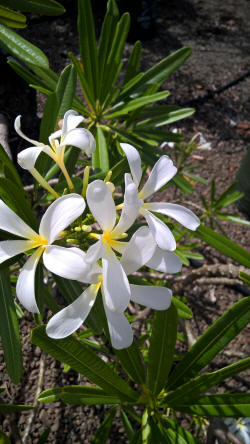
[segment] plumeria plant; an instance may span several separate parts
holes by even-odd
[[[181,134],[161,129],[167,124],[192,114],[192,109],[184,110],[171,105],[153,103],[167,97],[168,91],[158,91],[168,77],[189,55],[191,49],[183,48],[144,73],[139,73],[140,43],[135,44],[123,78],[118,77],[122,67],[122,55],[129,24],[127,13],[120,18],[115,0],[109,0],[99,40],[95,36],[90,0],[79,0],[79,34],[81,60],[71,54],[71,63],[58,77],[49,67],[45,55],[21,38],[4,44],[15,53],[22,46],[22,60],[28,68],[16,61],[11,62],[14,69],[48,97],[38,140],[31,139],[21,130],[21,115],[15,119],[15,130],[29,145],[18,154],[17,163],[32,175],[35,181],[28,196],[15,167],[1,147],[0,152],[1,169],[0,190],[0,332],[8,374],[13,383],[19,383],[22,376],[22,355],[17,316],[25,309],[34,314],[35,327],[31,333],[31,343],[72,369],[88,378],[91,384],[55,387],[41,392],[37,400],[44,403],[58,401],[78,405],[106,404],[111,406],[102,424],[93,437],[93,443],[105,443],[116,414],[120,415],[130,444],[139,443],[200,443],[200,436],[182,428],[179,422],[179,414],[188,414],[205,424],[205,418],[216,417],[242,418],[250,415],[250,399],[247,393],[223,393],[214,386],[250,367],[250,359],[243,359],[213,372],[204,372],[211,361],[248,324],[250,297],[245,297],[235,304],[221,317],[182,355],[178,352],[177,340],[186,341],[179,330],[184,321],[192,317],[191,309],[172,290],[173,275],[181,273],[182,264],[189,264],[188,258],[203,258],[192,250],[199,245],[198,238],[248,268],[250,264],[250,254],[242,248],[204,224],[204,213],[198,207],[196,215],[179,197],[177,202],[165,202],[169,187],[175,186],[179,194],[192,193],[193,185],[171,151],[171,144],[167,149],[159,148],[161,142],[179,143],[183,139]],[[141,306],[148,308],[147,328],[141,333],[135,332],[133,320]],[[31,410],[33,406],[0,404],[0,412]],[[76,75],[80,80],[84,101],[75,95]],[[243,271],[239,277],[249,286],[250,276]],[[58,304],[57,291],[66,300],[62,306]]]

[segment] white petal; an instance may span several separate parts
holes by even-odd
[[[141,206],[141,202],[138,196],[138,190],[134,182],[127,184],[125,190],[124,201],[121,215],[118,223],[113,231],[113,233],[118,235],[123,233],[127,231],[131,227],[135,220],[139,212]]]
[[[37,159],[41,152],[43,151],[43,147],[34,146],[36,147],[31,147],[24,150],[17,154],[17,161],[18,163],[23,169],[30,170],[34,167]]]
[[[12,257],[13,257],[18,254],[29,250],[29,249],[33,248],[34,242],[30,240],[6,240],[8,241],[4,241],[0,242],[0,263],[1,263]]]
[[[133,235],[128,243],[126,248],[121,258],[120,262],[123,268],[127,275],[132,273],[136,271],[148,262],[148,261],[152,256],[155,250],[156,246],[155,242],[149,228],[144,226],[139,228]]]
[[[165,287],[155,286],[150,286],[132,285],[131,283],[131,300],[139,304],[158,310],[164,310],[168,308],[171,304],[172,292],[171,290]]]
[[[182,267],[182,263],[180,259],[176,254],[171,251],[169,251],[163,250],[158,247],[157,246],[155,252],[151,258],[146,264],[146,266],[165,273],[175,273],[180,272],[180,271]]]
[[[33,239],[33,238],[38,236],[36,232],[31,228],[14,212],[1,200],[0,201],[0,229],[11,233],[24,238]]]
[[[49,321],[46,328],[46,332],[48,336],[54,339],[59,339],[64,338],[70,335],[74,332],[80,327],[87,317],[92,307],[93,307],[98,289],[96,285],[91,285],[71,304],[60,311],[53,316]]]
[[[200,221],[198,217],[189,209],[177,204],[160,202],[158,203],[151,203],[145,204],[149,210],[164,214],[175,219],[180,223],[187,228],[191,230],[196,230],[199,225],[200,225]]]
[[[85,120],[83,116],[78,115],[78,114],[76,111],[72,110],[68,110],[64,115],[62,129],[63,138],[66,134],[66,133],[75,128],[82,122]]]
[[[58,130],[56,131],[49,136],[49,141],[51,145],[54,145],[54,141],[55,139],[59,139],[60,138],[62,134],[62,130]]]
[[[35,274],[37,265],[41,255],[43,251],[43,248],[38,248],[29,258],[28,260],[22,268],[19,275],[17,282],[16,289],[16,293],[19,300],[26,309],[34,313],[40,313],[36,302],[35,295]]]
[[[86,205],[83,197],[77,194],[69,194],[59,198],[51,204],[42,217],[39,230],[39,234],[47,239],[49,244],[53,242],[64,229],[66,228],[76,219],[82,214],[84,210]]]
[[[86,263],[85,258],[85,253],[78,248],[67,248],[55,245],[46,247],[43,256],[43,261],[46,268],[53,273],[67,279],[77,280],[81,282],[90,283],[96,282],[101,271],[101,269],[98,265]]]
[[[141,209],[141,214],[145,217],[157,245],[164,250],[168,250],[172,251],[176,249],[176,244],[175,239],[171,231],[166,224],[165,224],[159,219],[154,215],[147,210],[143,209],[142,211]]]
[[[116,349],[123,349],[128,347],[132,344],[133,340],[133,334],[132,329],[128,321],[123,313],[114,312],[109,310],[104,303],[104,307],[108,323],[109,330],[111,342],[112,346]]]
[[[132,145],[125,143],[120,143],[120,145],[126,156],[128,161],[133,179],[138,188],[142,175],[141,161],[139,153]]]
[[[111,252],[107,257],[102,259],[103,271],[103,286],[105,302],[108,308],[112,311],[117,311],[122,312],[127,308],[130,298],[130,288],[128,280],[126,275],[120,263],[116,257],[114,253]]]
[[[172,160],[167,156],[164,155],[157,161],[152,170],[147,181],[144,186],[140,192],[140,197],[144,200],[158,190],[168,182],[169,182],[176,173],[177,169],[173,164]]]
[[[71,145],[77,147],[82,150],[86,152],[89,157],[92,154],[96,147],[96,143],[92,133],[86,129],[82,128],[75,128],[67,133],[64,138],[63,140],[60,144],[60,146]]]
[[[120,253],[121,254],[123,254],[127,246],[128,242],[114,241],[112,241],[112,249]]]
[[[14,123],[14,127],[18,135],[29,142],[35,145],[36,146],[42,146],[43,144],[39,142],[29,138],[26,136],[24,134],[21,130],[21,115],[17,116]]]
[[[116,211],[115,204],[110,191],[104,182],[100,180],[96,180],[88,185],[86,194],[88,205],[93,215],[99,224],[103,231],[107,230],[111,231],[115,225],[116,217]]]
[[[94,263],[103,256],[104,252],[104,246],[102,242],[102,240],[100,240],[88,248],[86,255],[85,260],[87,263]]]

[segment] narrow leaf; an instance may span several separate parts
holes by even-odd
[[[0,332],[6,365],[8,373],[13,383],[17,384],[20,382],[22,375],[22,355],[21,344],[18,327],[18,323],[10,282],[9,273],[8,268],[4,270],[0,270]]]
[[[209,328],[205,332],[189,350],[170,376],[169,380],[167,385],[168,389],[172,389],[184,383],[201,371],[241,330],[246,326],[250,319],[250,297],[241,300],[235,304]]]
[[[106,393],[101,389],[97,387],[71,385],[73,386],[58,387],[46,390],[39,395],[38,400],[40,402],[46,403],[61,400],[66,403],[76,405],[85,405],[108,404],[117,404],[121,403],[121,399],[116,395],[111,395]]]
[[[107,393],[116,394],[123,399],[130,401],[137,399],[137,393],[132,390],[125,381],[120,378],[108,365],[86,346],[73,337],[72,336],[65,339],[53,340],[46,335],[45,326],[34,328],[31,335],[31,342],[36,345],[37,345],[56,359],[67,364],[79,373],[83,374],[93,382],[103,388]]]
[[[48,60],[44,53],[38,48],[23,38],[14,31],[8,28],[1,24],[0,25],[0,46],[23,62],[27,62],[39,65],[40,66],[48,67],[49,65]]]
[[[177,330],[177,312],[175,306],[172,304],[169,309],[162,311],[157,311],[155,314],[151,338],[150,339],[149,357],[148,366],[148,385],[151,391],[155,394],[157,394],[161,391],[165,384],[172,364],[176,340]]]
[[[125,349],[121,350],[115,350],[116,355],[118,358],[120,363],[131,379],[140,384],[145,384],[145,369],[143,359],[139,351],[134,342],[133,342],[131,346]]]
[[[216,232],[210,228],[205,226],[206,225],[201,224],[196,231],[195,235],[208,244],[212,246],[222,253],[226,256],[230,257],[239,263],[246,266],[246,267],[250,267],[250,256],[249,252],[245,250],[237,244],[232,241],[226,237]]]
[[[231,394],[213,395],[209,395],[201,397],[194,404],[186,403],[180,404],[174,407],[176,410],[193,415],[205,416],[210,417],[250,417],[250,395],[245,393],[233,393]]]
[[[110,409],[101,425],[94,435],[91,440],[91,444],[105,444],[108,438],[109,434],[116,412],[116,408],[111,408],[113,409]]]

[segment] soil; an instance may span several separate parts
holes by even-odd
[[[148,40],[143,41],[142,70],[147,69],[178,48],[188,45],[192,47],[192,55],[186,63],[170,77],[165,86],[171,93],[169,103],[177,103],[196,107],[196,113],[190,118],[177,122],[177,126],[188,141],[196,132],[200,132],[211,145],[211,151],[196,151],[192,161],[203,164],[199,174],[210,181],[215,177],[217,193],[221,193],[231,184],[250,143],[250,103],[249,98],[250,76],[246,75],[243,80],[206,100],[196,100],[249,72],[250,66],[250,12],[248,0],[220,2],[213,0],[158,0],[154,35]],[[47,442],[72,444],[89,443],[92,435],[104,418],[107,407],[96,406],[92,407],[70,406],[58,402],[51,404],[39,404],[26,443],[38,443],[38,436],[48,427],[52,428]],[[44,101],[41,95],[33,91],[10,70],[1,60],[3,80],[0,86],[0,110],[9,118],[9,139],[14,159],[19,151],[28,145],[15,134],[13,128],[14,117],[19,114],[23,114],[23,131],[31,137],[37,138]],[[29,27],[20,33],[44,51],[51,62],[51,67],[58,72],[69,62],[68,51],[78,52],[75,11],[62,17],[48,18],[29,17]],[[238,289],[221,285],[194,285],[186,288],[184,295],[194,314],[191,324],[192,330],[197,337],[234,303],[244,296]],[[6,402],[30,404],[34,402],[41,359],[41,350],[30,344],[29,335],[34,323],[30,314],[25,312],[25,317],[20,321],[24,358],[24,375],[21,383],[16,386],[10,383],[3,364],[3,354],[0,355],[0,367],[3,383],[7,388]],[[86,383],[86,379],[72,370],[64,371],[63,365],[46,355],[45,360],[45,374],[41,390],[62,385]],[[210,369],[214,370],[248,356],[250,338],[249,329],[244,329],[212,363]],[[223,223],[223,227],[229,237],[249,250],[249,229],[241,225]],[[220,386],[219,390],[245,391],[249,389],[249,378],[243,373]],[[208,246],[203,245],[198,249],[204,256],[203,264],[228,263],[233,262]],[[127,443],[121,421],[117,418],[110,435],[109,443]],[[195,194],[187,197],[190,203],[200,204],[199,194],[209,195],[209,187],[201,185],[195,187]],[[29,413],[14,416],[12,423],[17,425],[22,432],[27,426]],[[9,421],[3,419],[3,430],[10,434]],[[135,329],[144,329],[142,322],[135,325]],[[191,268],[183,267],[183,274],[188,274]],[[131,49],[130,42],[126,47],[126,56]],[[231,210],[237,212],[235,205]]]

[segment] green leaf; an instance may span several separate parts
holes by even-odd
[[[139,351],[134,342],[133,342],[131,346],[125,349],[119,350],[115,350],[115,353],[119,360],[119,362],[123,368],[127,373],[131,379],[141,385],[145,383],[145,368],[143,359]]]
[[[114,408],[110,409],[101,425],[94,435],[91,440],[91,444],[105,444],[108,438],[109,434],[116,412],[116,408],[112,407]]]
[[[208,185],[208,180],[205,179],[201,177],[188,172],[186,171],[187,170],[183,171],[184,175],[190,179],[196,182],[201,183],[205,185]]]
[[[79,38],[81,59],[83,66],[84,75],[91,91],[91,95],[94,97],[95,101],[97,98],[96,94],[98,81],[98,63],[97,50],[95,30],[93,17],[90,0],[78,0],[78,34]]]
[[[129,441],[130,442],[133,438],[135,433],[132,426],[130,421],[126,413],[122,408],[120,411],[120,412],[124,428]]]
[[[175,406],[176,410],[193,415],[205,416],[209,417],[213,416],[218,417],[250,417],[250,395],[245,393],[231,393],[233,394],[211,395],[203,396],[196,401],[195,404],[185,403]]]
[[[235,190],[237,182],[233,182],[220,196],[215,203],[215,207],[216,209],[220,209],[229,205],[240,199],[244,194],[240,192]]]
[[[54,402],[60,400],[68,404],[81,405],[111,404],[117,404],[121,403],[121,399],[116,395],[111,395],[106,393],[101,389],[97,387],[71,385],[73,386],[58,387],[46,390],[37,397],[39,402],[47,403]]]
[[[6,178],[0,177],[0,198],[17,214],[31,227],[36,231],[38,227],[38,222],[33,213],[28,202],[25,197],[23,190],[20,186],[18,186],[10,180]]]
[[[169,94],[169,91],[163,91],[157,93],[141,97],[131,100],[127,103],[123,103],[118,106],[112,108],[109,113],[104,117],[108,119],[116,117],[126,114],[139,108],[149,103],[156,102],[156,101],[165,99]],[[111,111],[114,110],[113,112]]]
[[[156,311],[150,341],[148,369],[148,385],[151,391],[156,395],[161,391],[165,384],[172,365],[177,333],[177,312],[175,306],[172,304],[166,311]]]
[[[132,78],[131,84],[126,84],[121,93],[121,96],[130,95],[136,91],[140,89],[147,89],[149,85],[156,83],[160,86],[170,75],[171,73],[184,63],[186,59],[190,56],[191,52],[191,47],[183,47],[172,54],[168,57],[162,60],[156,65],[151,68],[142,75],[144,76],[138,76],[138,82],[134,83]]]
[[[109,159],[108,148],[106,138],[102,128],[98,127],[97,126],[96,135],[96,150],[98,153],[99,167],[101,171],[105,173],[108,172],[109,168]]]
[[[230,214],[216,213],[216,215],[219,219],[224,220],[226,220],[235,223],[247,226],[250,226],[250,221],[246,220],[236,216]]]
[[[250,287],[250,275],[246,273],[242,272],[239,273],[239,278],[243,280],[244,281],[246,285]]]
[[[44,444],[48,442],[48,440],[47,442],[51,429],[50,427],[49,427],[45,429],[39,437],[38,442],[37,440],[37,444]]]
[[[179,318],[180,317],[186,319],[191,319],[193,316],[193,314],[190,308],[184,303],[179,299],[174,296],[172,298],[172,302],[177,310],[177,314]]]
[[[175,422],[167,418],[163,419],[164,428],[168,429],[167,430],[167,433],[169,433],[171,438],[174,436],[170,432],[175,432],[175,437],[174,437],[173,444],[184,442],[186,443],[184,444],[201,444],[192,434],[181,427]]]
[[[118,376],[108,365],[86,346],[72,336],[65,339],[53,340],[46,335],[45,326],[34,328],[31,335],[31,342],[36,345],[37,345],[56,359],[67,364],[79,373],[83,374],[93,382],[103,388],[107,393],[117,395],[123,399],[128,401],[132,401],[136,400],[138,396],[136,392],[129,387],[127,383]]]
[[[142,50],[142,46],[140,41],[137,41],[134,45],[128,61],[127,67],[124,80],[124,84],[125,84],[137,75],[139,69],[141,57]]]
[[[68,65],[62,72],[59,78],[58,83],[56,89],[56,93],[58,101],[60,105],[58,112],[57,119],[63,118],[65,112],[72,108],[73,99],[75,94],[76,82],[76,72],[74,66]]]
[[[0,332],[6,365],[9,376],[13,383],[17,384],[20,382],[22,375],[22,355],[21,344],[18,327],[18,322],[13,297],[12,295],[8,268],[4,270],[0,270]]]
[[[24,411],[31,410],[34,408],[33,406],[25,405],[6,404],[0,404],[0,412],[3,413],[21,412]]]
[[[27,26],[26,19],[25,15],[24,15],[19,12],[11,10],[11,9],[0,6],[0,22],[7,26],[15,28],[24,28]]]
[[[181,174],[177,173],[172,179],[176,186],[180,189],[183,194],[192,194],[194,189],[192,184],[184,178]]]
[[[65,10],[61,4],[54,0],[38,0],[40,1],[34,0],[1,0],[1,4],[7,7],[17,9],[23,12],[32,12],[37,14],[51,16],[64,14]]]
[[[194,114],[195,110],[192,108],[187,108],[183,109],[180,109],[172,111],[169,112],[164,115],[160,114],[158,117],[157,114],[154,118],[143,120],[137,123],[136,128],[140,128],[142,126],[152,127],[156,128],[163,125],[167,125],[188,117]]]
[[[195,232],[195,236],[199,238],[208,244],[212,246],[225,255],[232,258],[237,262],[250,268],[250,254],[245,250],[237,244],[232,241],[226,237],[218,233],[202,224],[201,224]]]
[[[23,185],[20,178],[18,173],[17,170],[7,154],[1,144],[0,145],[0,158],[1,168],[3,168],[3,171],[6,178],[11,180],[12,181],[18,186],[22,188],[23,188]]]
[[[192,402],[198,398],[201,394],[208,391],[212,387],[218,384],[222,381],[239,373],[250,368],[250,358],[246,358],[234,364],[229,365],[212,373],[206,373],[180,386],[174,391],[165,397],[163,402],[164,406],[173,406],[177,404],[181,404],[187,402]]]
[[[171,374],[167,385],[168,389],[172,389],[184,383],[197,374],[228,344],[247,324],[250,319],[250,296],[241,300],[235,304],[221,317],[210,327],[206,331],[189,350]]]
[[[11,440],[10,439],[4,432],[0,431],[0,443],[3,444],[11,444]]]
[[[124,13],[117,24],[111,41],[111,45],[108,50],[108,55],[106,63],[104,68],[100,94],[101,92],[101,104],[105,99],[105,107],[109,103],[113,96],[110,93],[118,77],[122,67],[122,55],[126,39],[128,34],[130,23],[130,17],[128,13]]]
[[[0,46],[6,50],[6,51],[19,59],[23,62],[29,62],[27,63],[37,64],[38,66],[42,66],[47,68],[49,65],[48,60],[44,53],[38,48],[33,45],[19,35],[17,33],[1,24],[0,25]]]

